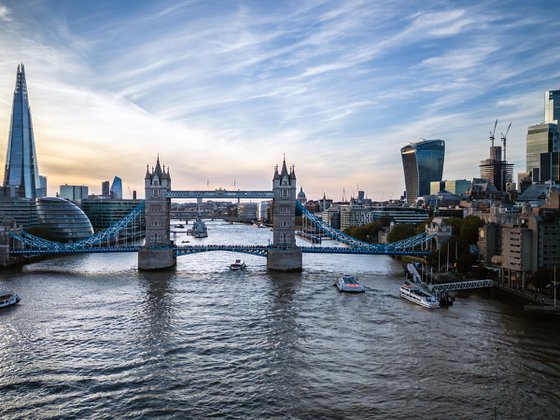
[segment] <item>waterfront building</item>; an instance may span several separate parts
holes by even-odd
[[[322,211],[321,216],[322,220],[329,225],[334,228],[340,230],[340,210],[339,206],[335,205],[335,206],[331,205],[330,207]]]
[[[525,203],[520,214],[506,211],[495,213],[495,217],[479,230],[479,239],[478,244],[485,264],[501,266],[503,284],[516,288],[525,289],[528,282],[536,271],[542,267],[550,269],[560,264],[560,202],[560,192],[553,190],[549,190],[544,205],[534,208]]]
[[[19,64],[17,70],[16,83],[13,97],[12,112],[9,135],[3,187],[16,189],[16,197],[32,199],[46,195],[46,182],[42,185],[39,175],[38,162],[36,153],[33,128],[24,68],[23,64]]]
[[[89,194],[89,190],[87,186],[70,185],[66,184],[60,186],[59,197],[75,202],[79,202],[82,200],[87,199]]]
[[[406,199],[408,204],[414,204],[418,197],[430,194],[430,181],[442,181],[445,150],[445,144],[443,140],[435,139],[437,140],[425,140],[407,145],[401,148],[401,154],[404,172],[406,191]]]
[[[526,171],[531,174],[533,182],[536,182],[540,180],[540,172],[541,154],[560,151],[559,148],[559,137],[558,124],[554,123],[542,123],[528,127],[526,147]]]
[[[238,217],[240,221],[253,221],[257,219],[257,203],[247,202],[243,202],[238,204]]]
[[[95,231],[103,230],[107,228],[123,218],[127,215],[137,206],[143,201],[141,200],[110,200],[94,198],[89,198],[81,200],[81,208],[90,220]],[[145,230],[145,218],[143,213],[136,219],[131,227],[131,231],[138,232]]]
[[[369,223],[373,221],[373,215],[370,209],[359,206],[343,205],[340,208],[340,229],[344,230],[350,227],[364,225]]]
[[[4,195],[0,197],[0,224],[13,226],[15,225],[20,226],[24,229],[27,229],[37,224],[37,216],[34,199],[18,198],[12,195]],[[9,193],[9,189],[2,188],[2,193]]]
[[[260,222],[268,222],[270,219],[270,203],[267,201],[263,201],[258,203],[257,208],[257,220]]]
[[[112,184],[110,190],[110,194],[111,198],[116,200],[120,200],[123,198],[123,194],[122,181],[120,177],[116,176],[115,176]]]
[[[560,90],[554,90],[545,92],[545,116],[544,123],[556,123],[557,125],[560,118]]]
[[[43,197],[36,200],[37,224],[28,229],[31,233],[46,239],[59,242],[72,242],[89,237],[93,234],[93,228],[88,218],[80,208],[73,203],[64,199],[55,197]]]

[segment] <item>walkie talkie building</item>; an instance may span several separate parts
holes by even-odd
[[[445,150],[445,144],[443,140],[425,140],[407,145],[401,148],[401,153],[403,164],[406,192],[407,204],[413,204],[419,197],[430,194],[430,181],[442,181]]]

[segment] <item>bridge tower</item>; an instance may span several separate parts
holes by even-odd
[[[146,232],[145,246],[138,251],[138,268],[141,270],[153,270],[164,269],[172,267],[176,264],[176,259],[170,239],[170,212],[171,200],[167,196],[167,192],[171,190],[171,180],[169,172],[169,168],[161,167],[158,155],[156,166],[150,171],[148,166],[145,177],[145,210]]]
[[[296,177],[293,165],[288,173],[285,158],[279,174],[277,165],[275,168],[273,182],[273,193],[274,195],[272,208],[273,224],[273,244],[268,248],[267,267],[272,270],[283,271],[301,271],[302,267],[302,252],[300,248],[296,246],[295,232],[296,182]]]

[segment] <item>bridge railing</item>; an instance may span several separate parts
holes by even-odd
[[[104,243],[108,245],[121,239],[127,240],[136,236],[136,232],[128,232],[130,226],[134,226],[136,219],[141,216],[144,211],[144,202],[141,202],[127,215],[106,229],[79,241],[68,243],[63,243],[47,240],[24,231],[19,234],[11,231],[10,236],[21,244],[21,247],[10,251],[13,254],[67,253],[77,252],[81,252],[86,249],[90,249],[97,248]],[[123,233],[129,233],[124,236]]]

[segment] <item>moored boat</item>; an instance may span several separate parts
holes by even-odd
[[[343,274],[345,275],[340,276],[336,284],[336,286],[340,292],[357,293],[364,293],[365,289],[363,285],[352,275],[348,274]]]
[[[437,298],[423,290],[419,285],[408,282],[405,282],[400,288],[400,295],[401,297],[426,308],[431,309],[439,308],[440,304]]]
[[[11,306],[16,304],[20,301],[20,297],[16,294],[8,290],[0,290],[0,308]]]
[[[229,267],[231,271],[236,271],[243,270],[246,266],[245,262],[239,259],[236,259],[234,263],[230,264],[230,267]]]
[[[208,236],[207,231],[207,229],[205,223],[199,218],[198,218],[193,221],[193,226],[192,228],[189,232],[196,238],[204,238]]]

